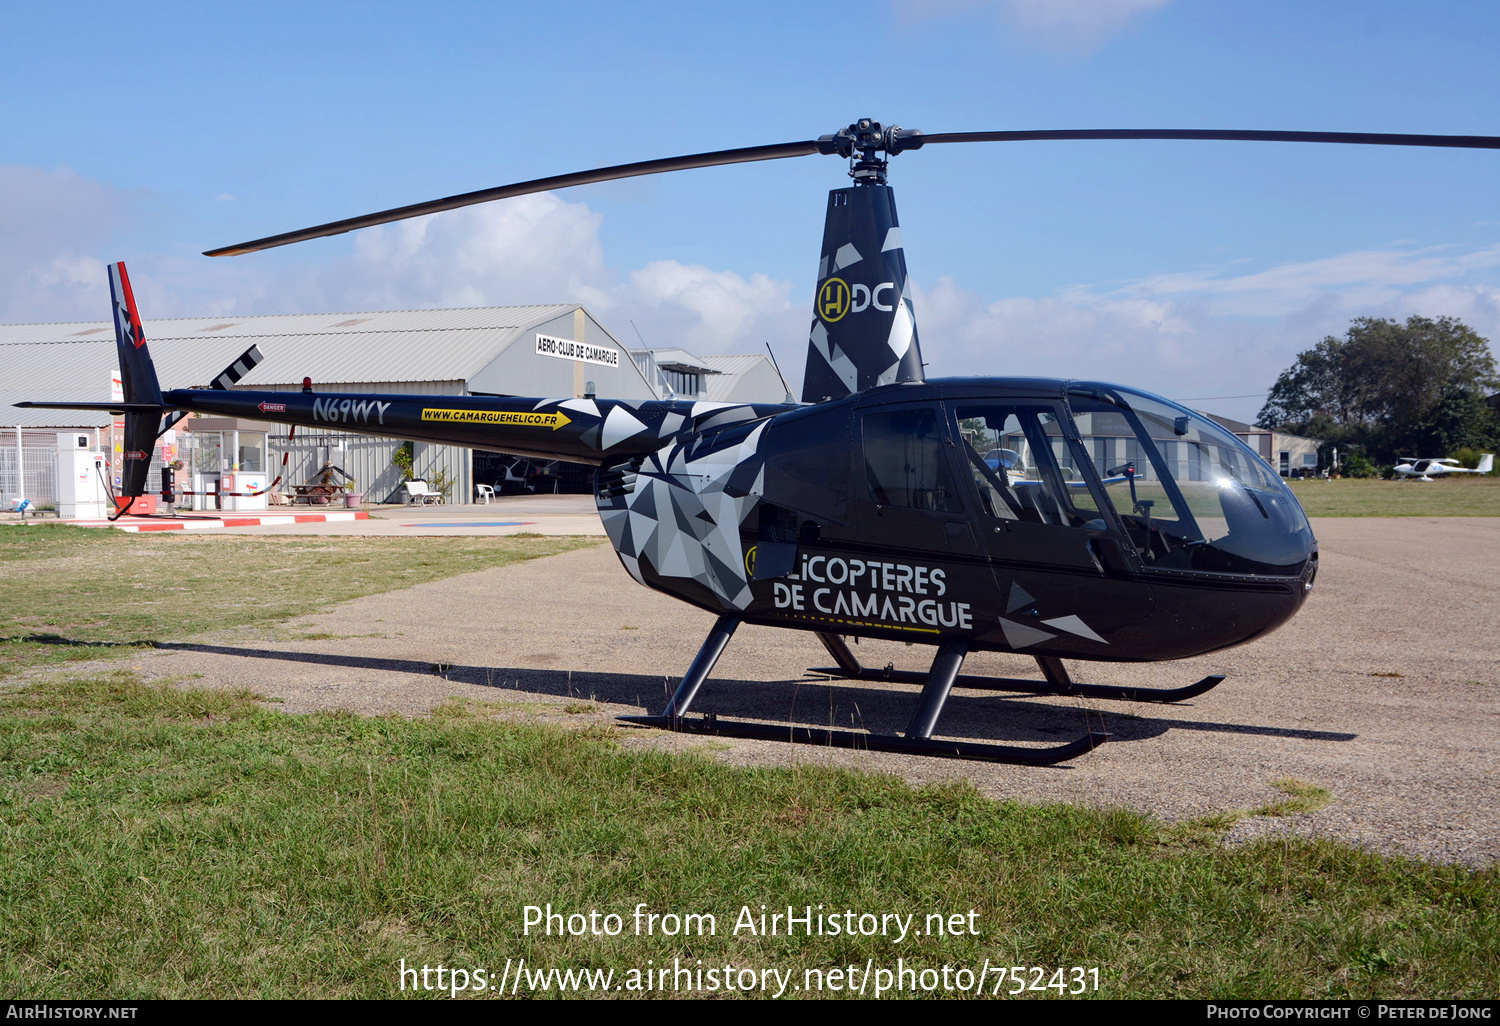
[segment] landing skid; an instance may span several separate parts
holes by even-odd
[[[926,756],[1029,765],[1051,765],[1084,755],[1108,740],[1108,733],[1091,730],[1079,739],[1063,745],[1039,748],[932,739],[932,733],[953,686],[964,678],[957,674],[968,651],[964,642],[948,642],[941,645],[928,674],[910,673],[905,677],[924,686],[905,735],[885,735],[785,725],[723,720],[712,714],[691,721],[687,717],[689,707],[737,628],[739,620],[727,616],[720,617],[661,715],[619,717],[623,722],[692,734],[733,737],[858,750],[885,751]],[[866,673],[838,636],[819,634],[832,654],[849,669]],[[836,670],[835,676],[856,676],[845,670]],[[829,639],[843,649],[841,656]],[[866,679],[896,679],[877,676]]]
[[[1059,658],[1047,656],[1035,656],[1046,681],[967,675],[958,675],[953,686],[1052,695],[1077,696],[1135,702],[1156,703],[1179,702],[1205,693],[1224,681],[1225,675],[1210,675],[1191,685],[1168,689],[1091,685],[1074,682]],[[840,635],[818,633],[820,639],[839,665],[834,667],[811,668],[808,672],[837,678],[917,684],[923,684],[928,676],[920,672],[863,667]]]

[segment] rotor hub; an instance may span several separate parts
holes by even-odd
[[[906,150],[920,148],[923,142],[921,131],[905,130],[897,126],[884,126],[879,122],[867,118],[863,118],[836,133],[820,137],[818,141],[820,153],[837,154],[850,160],[849,174],[858,185],[886,185],[889,156]]]

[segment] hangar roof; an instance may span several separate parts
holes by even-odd
[[[715,371],[715,375],[707,378],[705,400],[724,401],[735,395],[735,401],[780,402],[782,397],[781,391],[791,391],[770,359],[764,354],[748,354],[744,355],[717,355],[704,358],[704,362]],[[752,401],[735,394],[746,375],[761,370],[762,381],[757,381],[756,386],[766,394],[763,399],[759,394]]]
[[[341,313],[167,318],[154,318],[145,322],[145,333],[164,389],[206,384],[252,344],[261,344],[265,360],[240,382],[241,388],[290,383],[309,375],[314,381],[373,382],[467,381],[529,329],[578,309],[575,304]],[[109,377],[117,368],[112,321],[0,325],[0,425],[62,425],[105,423],[109,417],[53,410],[15,409],[11,404],[21,400],[107,401]],[[351,360],[351,344],[358,348]]]
[[[708,374],[720,373],[703,360],[680,348],[648,349],[655,359],[657,366],[670,370]]]

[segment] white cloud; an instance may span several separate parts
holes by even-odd
[[[1372,306],[1394,301],[1412,286],[1461,277],[1500,266],[1500,245],[1465,251],[1449,246],[1414,249],[1392,248],[1351,252],[1310,261],[1285,264],[1240,275],[1211,270],[1170,273],[1146,278],[1121,288],[1117,292],[1145,296],[1196,296],[1210,302],[1217,313],[1248,316],[1288,314],[1335,290],[1350,307]]]
[[[629,284],[613,296],[623,311],[634,311],[651,322],[653,333],[682,340],[676,343],[694,351],[709,354],[760,348],[769,337],[786,338],[786,328],[795,325],[805,330],[806,313],[790,301],[793,284],[756,273],[748,280],[737,274],[669,260],[655,261],[631,273]],[[653,346],[660,345],[650,334],[646,337]]]
[[[1237,395],[1266,388],[1288,361],[1281,358],[1287,333],[1281,324],[1215,317],[1199,303],[1103,294],[1084,288],[1070,288],[1052,296],[985,299],[945,277],[929,289],[917,289],[914,299],[929,376],[1009,375],[1096,379],[1132,385],[1173,397]],[[1211,410],[1252,419],[1260,404],[1253,400],[1237,404],[1214,404]]]
[[[671,260],[655,261],[621,276],[607,267],[599,232],[602,218],[585,204],[566,202],[547,193],[377,228],[357,236],[353,253],[314,272],[290,275],[284,290],[273,289],[254,304],[324,310],[471,306],[582,301],[627,345],[639,345],[632,321],[652,347],[680,346],[704,355],[759,348],[767,335],[801,322],[804,315],[791,309],[791,283],[756,274],[749,276]]]
[[[1353,316],[1456,316],[1490,339],[1500,336],[1500,247],[1416,247],[1396,245],[1259,268],[1240,262],[1213,268],[1167,273],[1122,283],[1074,285],[1044,296],[984,296],[947,277],[914,291],[919,333],[930,375],[1030,375],[1104,378],[1183,397],[1239,394],[1266,389],[1297,354],[1327,334],[1342,334]],[[156,316],[327,311],[582,301],[624,344],[638,345],[632,321],[651,347],[679,346],[703,355],[760,351],[769,340],[794,387],[801,377],[809,312],[792,282],[665,259],[624,271],[609,266],[599,234],[602,217],[588,207],[546,194],[391,225],[354,235],[350,252],[319,263],[215,260],[181,254],[144,254],[131,261],[133,282],[147,321]],[[109,314],[104,266],[115,230],[127,226],[137,196],[66,171],[0,167],[0,320],[104,319]],[[1213,408],[1248,420],[1258,402]]]
[[[1165,6],[1168,0],[893,0],[894,9],[901,20],[908,23],[959,15],[974,11],[984,12],[997,18],[1005,35],[1056,53],[1086,55],[1098,50],[1114,37],[1127,30],[1142,17]]]
[[[760,349],[771,339],[784,363],[799,364],[805,344],[806,312],[791,303],[792,283],[667,260],[622,273],[607,266],[599,231],[603,218],[586,205],[540,194],[382,226],[355,234],[351,251],[320,263],[201,258],[184,254],[139,254],[131,260],[132,280],[146,320],[157,317],[583,302],[627,345],[639,344],[629,323],[634,321],[652,347],[680,346],[704,355]],[[126,224],[134,196],[65,170],[0,169],[0,321],[99,319],[108,317],[107,243],[116,229]]]
[[[10,322],[56,321],[109,314],[107,283],[98,251],[110,241],[142,194],[123,191],[65,168],[50,170],[27,166],[0,166],[0,318]]]
[[[1089,53],[1101,48],[1108,40],[1124,31],[1140,16],[1165,6],[1166,0],[1006,0],[1002,4],[1002,16],[1017,32],[1047,49],[1064,52]]]
[[[794,285],[757,273],[749,276],[671,260],[655,261],[623,274],[607,266],[599,233],[602,218],[584,203],[566,202],[549,193],[374,228],[355,235],[353,252],[315,268],[299,265],[270,274],[191,262],[174,270],[176,281],[198,280],[199,312],[248,313],[454,307],[582,301],[627,346],[641,345],[632,322],[650,347],[681,347],[702,355],[761,350],[770,339],[789,375],[805,355],[807,312],[790,300]],[[235,299],[213,301],[214,294]]]
[[[1222,271],[1177,272],[1109,286],[1072,286],[1049,296],[988,298],[966,290],[949,277],[916,292],[915,302],[924,355],[932,375],[1025,375],[1096,378],[1132,384],[1175,397],[1238,395],[1266,390],[1299,353],[1327,335],[1342,335],[1353,317],[1456,316],[1487,338],[1500,337],[1500,286],[1460,280],[1500,265],[1500,246],[1461,250],[1455,247],[1367,250],[1233,274]],[[1252,420],[1260,405],[1259,399],[1210,405],[1211,410]]]
[[[602,218],[582,203],[567,203],[548,193],[375,227],[353,235],[354,251],[347,257],[335,258],[311,275],[298,274],[291,295],[294,302],[309,309],[354,309],[480,306],[596,299],[607,279],[598,231]]]

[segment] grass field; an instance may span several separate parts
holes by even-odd
[[[1428,482],[1406,481],[1388,481],[1377,479],[1295,480],[1288,483],[1310,517],[1499,516],[1500,516],[1500,477],[1476,476]]]
[[[1279,841],[1226,849],[1213,822],[1167,828],[1142,815],[992,802],[965,785],[913,789],[893,778],[813,769],[739,770],[694,757],[622,752],[599,734],[496,723],[481,708],[454,702],[422,721],[326,714],[298,718],[264,711],[247,695],[146,686],[127,673],[8,691],[0,702],[0,850],[1,991],[19,997],[394,996],[399,960],[501,974],[508,958],[541,969],[610,969],[622,989],[632,970],[672,964],[777,970],[806,987],[806,970],[856,965],[982,970],[983,964],[1097,968],[1100,996],[1486,996],[1500,975],[1500,895],[1495,874],[1392,860],[1333,843]],[[768,937],[733,931],[743,906],[758,918],[761,905],[875,913],[960,916],[956,936]],[[620,936],[523,937],[523,906],[549,903],[561,911],[621,915]],[[635,936],[632,913],[639,902],[660,913],[716,915],[713,936]],[[1317,793],[1287,781],[1288,809],[1303,808]]]
[[[1494,868],[1482,871],[1381,857],[1342,844],[1285,839],[1228,847],[1221,838],[1237,816],[1280,816],[1316,807],[1330,796],[1295,779],[1278,782],[1284,801],[1173,826],[1136,813],[994,802],[964,784],[914,788],[892,777],[809,768],[741,769],[700,758],[623,750],[610,732],[514,724],[487,705],[454,700],[423,719],[325,714],[288,717],[254,695],[145,683],[126,671],[69,678],[66,666],[40,684],[0,688],[0,990],[10,997],[400,996],[398,964],[461,967],[485,997],[520,958],[530,970],[612,970],[611,988],[644,987],[648,968],[748,969],[774,993],[781,973],[790,995],[839,966],[890,971],[913,967],[973,983],[984,965],[1029,967],[1019,982],[1081,986],[1104,997],[1491,997],[1500,974],[1500,881]],[[107,643],[176,638],[205,627],[273,628],[286,617],[347,597],[584,544],[570,539],[171,538],[32,529],[0,535],[0,582],[25,604],[5,603],[7,630]],[[761,905],[914,916],[917,931],[940,913],[953,936],[768,936],[733,930],[744,906],[758,918]],[[619,936],[524,936],[523,906],[549,904],[557,911],[621,915]],[[643,902],[651,912],[716,916],[712,936],[636,936],[632,912]],[[61,652],[110,650],[23,640],[5,642],[12,668],[34,668]],[[977,985],[1004,994],[1017,984],[990,972]],[[542,981],[527,976],[516,993],[544,992]]]
[[[528,536],[435,538],[190,536],[147,534],[48,525],[0,530],[0,680],[26,666],[98,657],[111,648],[130,648],[207,631],[271,625],[336,602],[598,543],[597,539]]]

